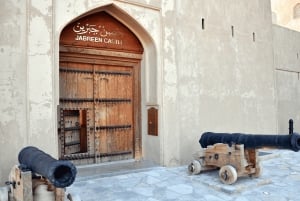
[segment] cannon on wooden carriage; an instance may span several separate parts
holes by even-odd
[[[258,149],[267,147],[279,149],[288,149],[298,152],[300,149],[300,135],[296,133],[292,133],[288,135],[258,135],[234,133],[235,134],[223,133],[217,133],[207,132],[203,133],[199,141],[200,144],[203,149],[194,155],[194,160],[188,165],[188,171],[192,174],[198,174],[202,171],[207,170],[220,168],[219,175],[221,181],[226,184],[232,184],[236,182],[238,177],[247,176],[259,177],[262,171],[262,169],[258,157]]]
[[[30,146],[24,148],[19,152],[18,159],[20,164],[13,167],[10,174],[8,183],[6,182],[10,187],[9,200],[18,201],[36,201],[40,200],[47,201],[64,201],[64,188],[71,185],[74,181],[76,176],[77,171],[76,168],[70,161],[58,160],[55,159],[48,154],[35,147]]]

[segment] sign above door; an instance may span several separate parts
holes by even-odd
[[[103,12],[96,13],[80,19],[76,21],[69,24],[64,30],[61,35],[61,45],[65,45],[80,46],[101,49],[109,49],[123,51],[128,52],[141,53],[143,52],[143,48],[140,42],[134,34],[125,26],[107,13],[103,11]]]

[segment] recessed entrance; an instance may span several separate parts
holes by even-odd
[[[58,128],[60,158],[73,160],[76,164],[85,164],[134,158],[139,158],[141,154],[141,119],[140,115],[141,111],[140,96],[140,66],[143,50],[140,42],[130,30],[111,16],[105,12],[99,12],[80,19],[70,24],[63,30],[60,40],[60,49],[59,88],[60,92],[59,113],[59,130]]]

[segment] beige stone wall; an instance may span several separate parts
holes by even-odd
[[[276,25],[273,26],[274,54],[274,66],[276,74],[277,87],[278,101],[278,125],[280,133],[288,133],[288,121],[290,118],[294,120],[294,132],[300,132],[300,104],[299,106],[300,98],[300,80],[300,32],[290,30]]]
[[[17,159],[16,153],[22,145],[26,144],[28,140],[27,135],[28,131],[27,120],[27,80],[27,69],[26,60],[27,54],[24,50],[26,46],[26,40],[25,36],[27,31],[26,24],[26,1],[19,2],[17,1],[5,1],[1,3],[0,22],[3,31],[0,34],[0,58],[1,62],[0,75],[0,137],[0,151],[1,155],[0,160],[0,175],[1,187],[7,179],[7,174],[11,167]]]
[[[200,149],[198,142],[201,133],[206,131],[225,132],[268,133],[276,133],[277,129],[275,85],[273,68],[271,10],[271,6],[269,0],[251,1],[202,1],[200,5],[197,1],[175,1],[171,2],[166,0],[163,4],[164,30],[164,77],[163,101],[164,115],[164,138],[165,164],[170,165],[186,164],[191,158],[192,153]],[[202,31],[202,17],[205,22],[205,29]],[[234,37],[232,37],[231,29],[234,25]],[[255,33],[255,43],[253,39],[253,33]]]
[[[17,160],[18,153],[22,147],[29,145],[35,145],[55,156],[57,153],[57,141],[55,131],[55,117],[56,107],[53,100],[53,60],[52,25],[52,0],[46,0],[41,1],[33,0],[20,2],[13,0],[2,2],[0,18],[3,30],[0,39],[1,48],[0,55],[2,64],[0,76],[0,94],[1,98],[0,111],[0,162],[1,166],[0,171],[0,178],[1,184],[8,179],[8,173],[13,165],[18,163]]]

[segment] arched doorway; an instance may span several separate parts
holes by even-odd
[[[141,111],[140,72],[141,61],[143,50],[141,43],[133,33],[125,26],[106,12],[102,11],[81,18],[71,23],[64,28],[60,37],[59,68],[59,126],[58,130],[59,136],[59,146],[60,158],[72,160],[77,164],[85,164],[134,158],[139,158],[141,151],[141,122],[140,115]]]

